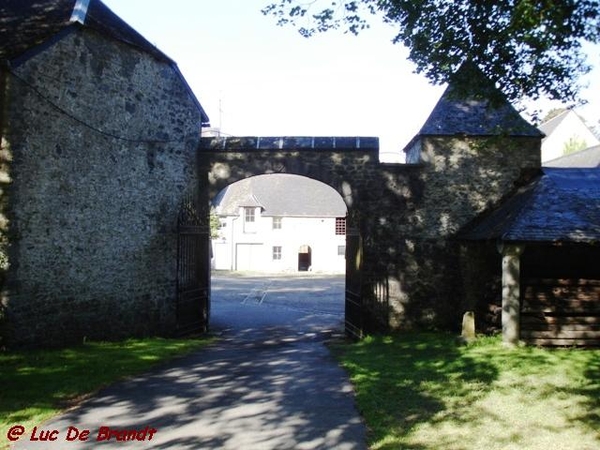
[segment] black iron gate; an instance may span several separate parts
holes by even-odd
[[[345,303],[345,331],[347,336],[356,339],[362,339],[364,336],[364,320],[362,304],[362,242],[358,228],[348,227],[346,237],[346,280]]]
[[[176,305],[177,335],[186,335],[208,331],[210,308],[210,249],[209,228],[207,220],[202,221],[193,201],[185,201],[180,209],[177,226],[178,230],[177,257],[177,301]]]

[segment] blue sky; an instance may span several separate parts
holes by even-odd
[[[443,86],[432,86],[424,77],[412,73],[413,65],[406,60],[407,52],[402,46],[391,44],[395,30],[374,19],[374,26],[357,37],[340,33],[329,33],[308,39],[301,37],[292,27],[278,27],[272,18],[263,16],[260,11],[270,0],[102,0],[116,13],[176,62],[210,117],[213,126],[220,126],[223,132],[234,135],[378,136],[386,160],[398,154],[424,122],[443,91]],[[600,109],[596,103],[580,110],[581,114],[593,124],[600,120]],[[588,92],[588,96],[600,97],[598,82]],[[599,68],[600,58],[591,61]]]

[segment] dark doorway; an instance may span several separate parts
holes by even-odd
[[[310,246],[306,245],[302,245],[299,250],[298,255],[298,271],[310,271],[312,264],[312,251]]]

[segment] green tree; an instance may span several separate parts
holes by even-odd
[[[588,147],[586,141],[582,139],[577,136],[573,136],[564,144],[563,151],[563,155],[567,155],[573,153],[583,150]]]
[[[214,207],[211,207],[210,210],[210,238],[213,239],[218,238],[219,236],[220,225],[220,221],[218,216]]]
[[[378,15],[386,22],[397,26],[397,34],[393,42],[404,44],[409,50],[409,59],[416,65],[416,71],[437,84],[446,82],[462,63],[469,60],[476,64],[502,91],[509,100],[516,101],[545,97],[570,103],[579,101],[579,77],[592,69],[587,63],[582,47],[582,42],[600,43],[600,0],[326,0],[278,0],[262,9],[264,14],[274,16],[279,25],[295,25],[301,34],[308,37],[331,29],[339,29],[356,34],[368,27],[372,16]]]

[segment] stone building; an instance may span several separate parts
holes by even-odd
[[[0,106],[1,161],[2,293],[3,337],[8,345],[45,345],[146,334],[173,334],[178,328],[177,314],[178,278],[177,272],[178,220],[183,202],[193,203],[199,180],[195,155],[201,128],[209,119],[172,60],[148,42],[98,0],[4,0],[0,6]]]

